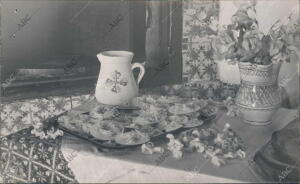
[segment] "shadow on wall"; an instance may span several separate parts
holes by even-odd
[[[25,3],[21,0],[14,1],[2,1],[1,23],[3,43],[3,55],[5,60],[2,61],[2,66],[5,67],[4,73],[11,73],[14,69],[22,67],[25,68],[45,68],[53,66],[62,62],[61,59],[68,58],[75,56],[90,56],[96,58],[96,54],[102,50],[117,49],[130,50],[130,36],[129,11],[129,3],[116,1],[28,1]],[[114,20],[115,25],[111,26],[111,21],[116,18],[119,18],[117,24]]]

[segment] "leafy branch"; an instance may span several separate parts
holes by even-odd
[[[215,50],[215,57],[218,58],[223,57],[227,59],[237,60],[240,62],[248,62],[256,64],[265,65],[281,62],[290,62],[290,57],[292,52],[298,51],[298,48],[294,46],[295,44],[294,37],[300,30],[300,20],[294,21],[292,19],[292,14],[290,14],[285,23],[280,20],[276,21],[270,28],[267,34],[262,33],[259,29],[258,22],[256,18],[256,14],[255,3],[246,6],[240,7],[231,19],[232,23],[226,27],[223,27],[215,37],[212,43]]]

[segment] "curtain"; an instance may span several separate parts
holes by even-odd
[[[177,83],[181,82],[182,72],[182,58],[181,54],[182,46],[181,48],[182,30],[182,1],[178,0],[168,0],[170,1],[162,0],[148,0],[146,6],[146,41],[145,45],[146,59],[146,74],[143,85],[147,86],[155,86],[170,83]]]

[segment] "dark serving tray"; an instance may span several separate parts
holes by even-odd
[[[97,139],[90,135],[70,130],[62,125],[58,123],[58,118],[64,115],[68,112],[67,111],[48,119],[45,124],[46,124],[46,129],[52,126],[57,128],[61,130],[66,133],[94,144],[99,150],[108,149],[118,150],[131,149],[135,148],[142,145],[143,144],[131,145],[123,145],[116,143],[113,141],[105,141]],[[205,122],[201,125],[194,127],[190,128],[186,128],[182,127],[173,131],[167,132],[163,132],[163,133],[156,136],[150,137],[150,141],[155,141],[159,139],[163,139],[168,133],[177,134],[183,131],[201,126],[208,123],[216,117],[216,115],[209,116],[209,117],[204,114],[200,113],[199,119],[200,119]]]

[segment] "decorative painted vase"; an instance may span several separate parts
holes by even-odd
[[[124,51],[105,51],[97,54],[97,58],[100,60],[101,66],[95,92],[95,96],[98,102],[105,104],[112,105],[120,105],[128,102],[135,97],[138,96],[138,86],[144,75],[145,71],[143,64],[137,63],[131,64],[132,59],[134,55],[132,52]],[[132,70],[136,68],[140,68],[140,72],[136,81],[133,74]]]
[[[254,125],[266,125],[272,122],[272,117],[281,104],[281,92],[280,88],[277,83],[278,74],[281,64],[259,65],[253,64],[240,62],[239,65],[241,84],[236,97],[236,104],[239,108],[240,115],[245,123],[248,123]]]

